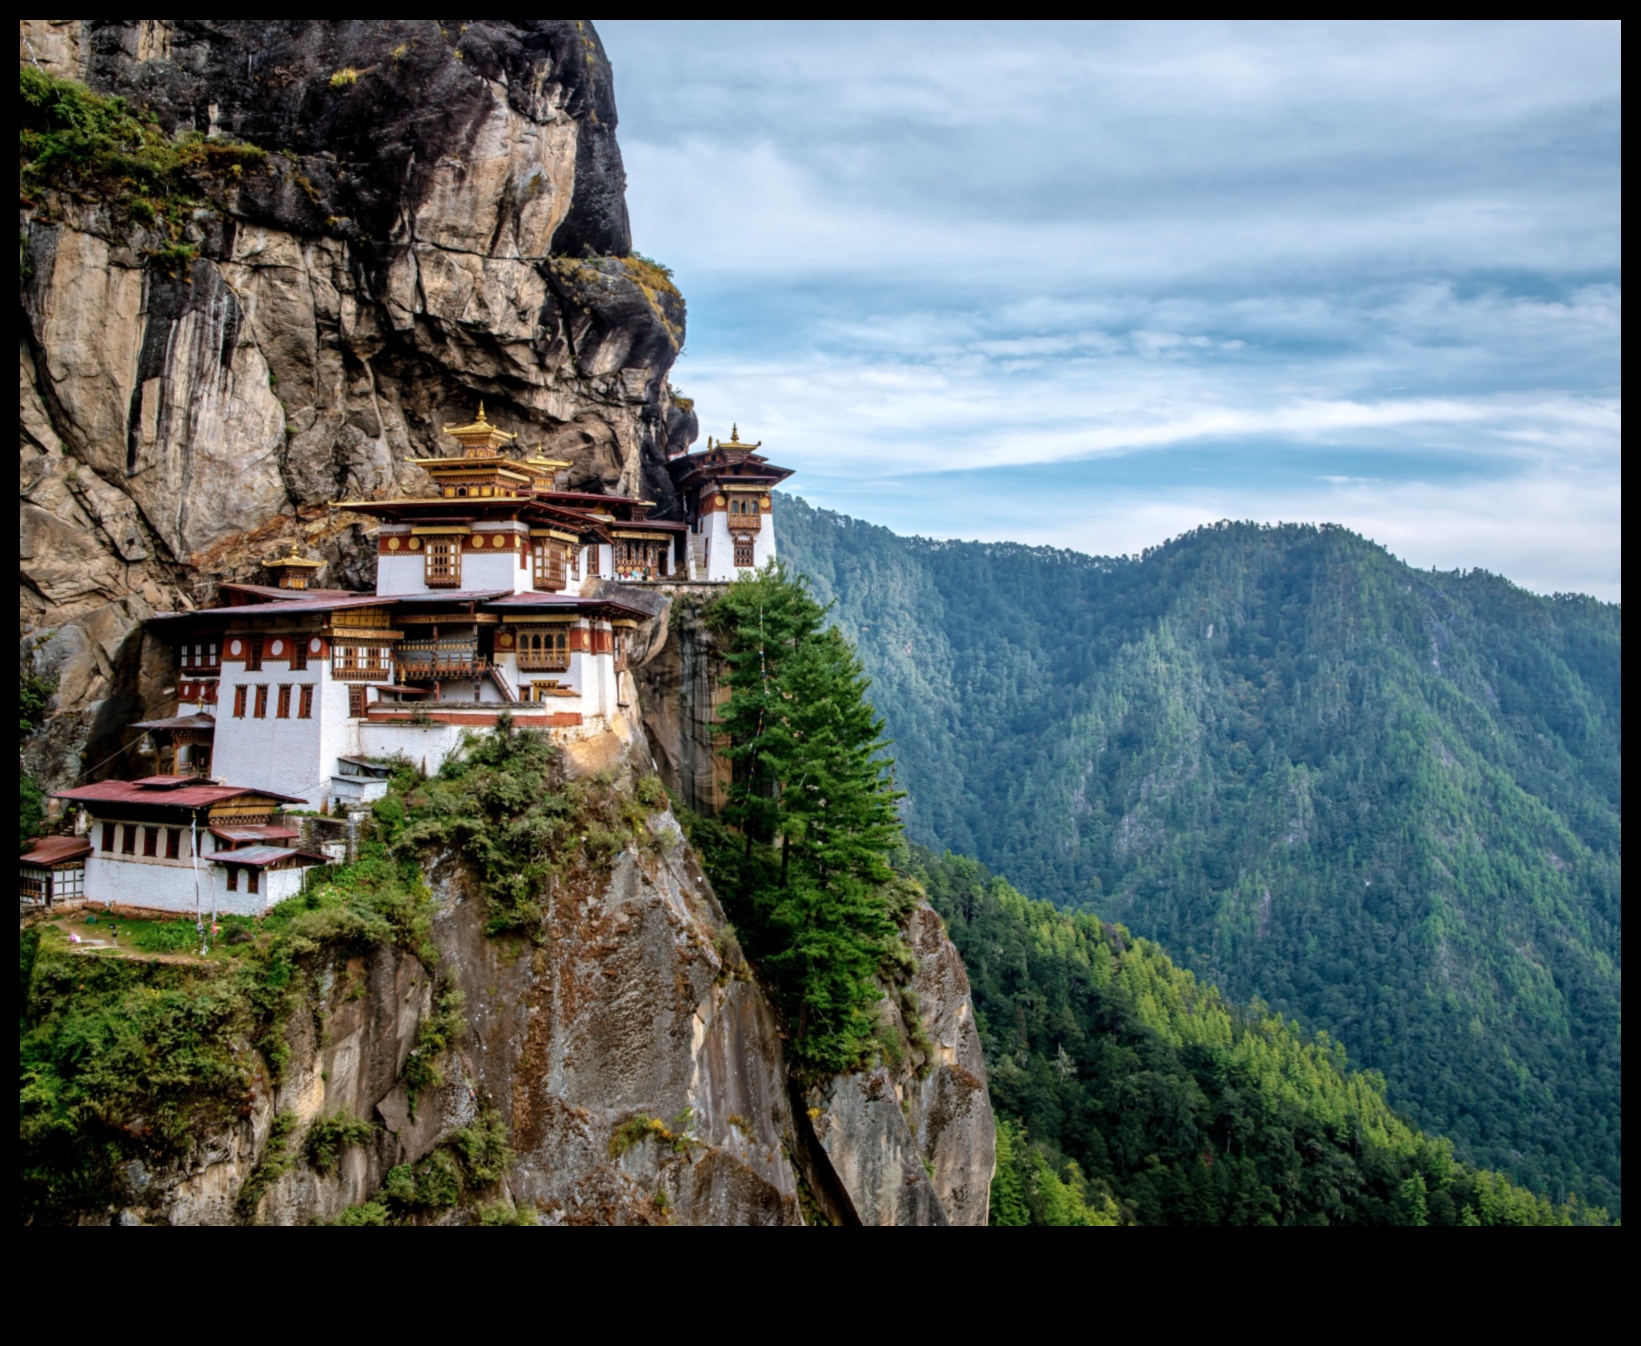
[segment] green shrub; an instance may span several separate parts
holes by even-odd
[[[446,1149],[440,1148],[416,1165],[399,1165],[389,1171],[377,1196],[398,1214],[410,1214],[453,1207],[460,1197],[463,1185],[461,1173],[456,1161]]]
[[[150,254],[163,266],[176,268],[191,260],[195,250],[181,240],[180,232],[200,207],[208,207],[224,187],[267,162],[267,152],[253,145],[206,139],[194,132],[168,138],[157,125],[139,119],[122,98],[99,95],[75,81],[50,75],[32,65],[20,66],[20,196],[26,206],[53,191],[107,202],[140,224],[163,230],[170,240]]]
[[[453,1133],[447,1142],[460,1158],[468,1177],[473,1184],[483,1186],[499,1180],[511,1168],[514,1156],[510,1148],[507,1126],[499,1111],[487,1110],[475,1122]]]
[[[342,1227],[385,1226],[391,1222],[391,1212],[386,1204],[375,1200],[349,1207],[331,1224]]]
[[[299,1124],[298,1115],[291,1111],[285,1111],[275,1115],[260,1160],[242,1186],[236,1200],[236,1209],[242,1217],[252,1217],[265,1191],[289,1170],[294,1160],[289,1144],[291,1136]]]
[[[505,1200],[500,1200],[482,1205],[478,1209],[478,1221],[481,1226],[534,1226],[538,1224],[538,1218],[535,1211],[527,1207],[517,1207]]]
[[[330,1116],[316,1119],[309,1127],[304,1140],[304,1149],[309,1165],[319,1173],[331,1173],[336,1167],[342,1151],[348,1147],[370,1144],[378,1134],[377,1128],[370,1122],[349,1113],[339,1112]]]

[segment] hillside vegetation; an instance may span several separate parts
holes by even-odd
[[[1580,596],[1534,597],[1493,575],[1420,573],[1343,528],[1220,524],[1125,560],[1024,546],[912,540],[782,497],[781,544],[856,643],[890,736],[912,838],[977,856],[1037,896],[1129,926],[1227,993],[1336,1036],[1355,1060],[1384,1074],[1389,1100],[1426,1130],[1452,1136],[1459,1156],[1546,1192],[1619,1208],[1621,1177],[1621,609]]]
[[[1457,1225],[1606,1223],[1607,1214],[1571,1200],[1558,1208],[1498,1174],[1455,1162],[1450,1141],[1421,1134],[1386,1104],[1382,1077],[1349,1069],[1343,1049],[1325,1033],[1309,1036],[1262,1005],[1234,1007],[1150,943],[1086,914],[1072,915],[1027,898],[971,860],[916,850],[902,862],[943,916],[968,968],[999,1118],[999,1166],[992,1197],[993,1224],[1340,1224]]]

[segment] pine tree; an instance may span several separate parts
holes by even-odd
[[[883,887],[893,878],[887,856],[899,842],[900,826],[880,719],[866,699],[868,681],[852,648],[839,632],[823,625],[828,610],[813,599],[805,582],[774,563],[734,584],[716,603],[710,616],[723,644],[729,695],[718,716],[736,770],[723,820],[742,833],[743,864],[729,899],[749,947],[780,990],[794,1030],[794,1055],[805,1069],[823,1073],[852,1068],[869,1056],[875,1039],[882,967],[899,935]],[[759,862],[763,847],[771,848],[767,864]]]

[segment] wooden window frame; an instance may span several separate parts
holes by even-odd
[[[102,830],[101,851],[106,854],[112,854],[117,851],[118,839],[118,823],[104,821],[101,825]]]
[[[735,568],[755,568],[755,543],[750,541],[744,542],[736,539],[733,544],[733,556]]]
[[[283,719],[291,719],[292,699],[292,684],[279,684],[276,711],[276,718]]]
[[[225,865],[226,875],[226,891],[233,892],[238,892],[238,873],[239,867],[234,865]]]
[[[136,825],[128,823],[122,824],[120,854],[125,855],[136,855]]]
[[[260,671],[262,667],[264,644],[264,639],[260,636],[246,637],[247,652],[245,665],[247,671]]]
[[[349,699],[349,717],[355,719],[365,718],[367,711],[366,687],[362,686],[349,686],[347,690]]]
[[[259,880],[261,871],[256,867],[246,866],[246,893],[251,894],[258,894],[260,890]]]
[[[532,588],[539,592],[560,592],[566,587],[567,566],[565,554],[566,550],[565,544],[555,539],[541,538],[532,540],[531,553],[531,572]]]
[[[167,859],[175,860],[181,858],[181,842],[182,830],[178,827],[167,828],[166,850],[165,854]]]
[[[424,581],[428,587],[460,588],[463,545],[460,535],[441,535],[424,539],[423,547],[424,567]]]
[[[309,638],[305,636],[299,635],[292,638],[290,664],[290,668],[294,671],[304,671],[308,665],[309,652],[308,648]]]
[[[253,714],[254,718],[263,719],[267,718],[269,698],[268,694],[269,684],[256,684],[255,689],[255,698]]]
[[[568,626],[522,627],[516,632],[516,652],[517,666],[520,672],[565,672],[569,670],[571,653]]]
[[[146,858],[158,858],[159,850],[159,837],[160,827],[152,825],[143,827],[143,836],[142,855]]]
[[[245,718],[247,714],[249,689],[247,685],[241,684],[234,688],[234,697],[233,718]]]
[[[313,718],[314,694],[314,684],[304,684],[300,688],[298,711],[297,717],[301,719],[309,719]]]

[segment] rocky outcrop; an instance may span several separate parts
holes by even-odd
[[[123,1223],[220,1224],[248,1221],[273,1224],[303,1224],[335,1218],[348,1207],[364,1201],[393,1165],[422,1157],[462,1113],[444,1095],[461,1098],[461,1089],[446,1090],[423,1106],[421,1130],[381,1131],[376,1145],[342,1147],[333,1172],[321,1173],[302,1161],[299,1148],[307,1128],[319,1118],[341,1115],[368,1119],[401,1091],[398,1081],[432,999],[432,981],[419,959],[384,945],[368,957],[345,957],[317,970],[304,1013],[294,1019],[288,1032],[289,1059],[278,1085],[254,1090],[241,1125],[199,1139],[185,1163],[157,1171],[133,1162],[124,1172],[130,1203],[118,1218]],[[271,1142],[278,1118],[287,1128],[283,1139]]]
[[[665,785],[686,808],[709,815],[717,813],[724,805],[729,779],[729,764],[716,749],[718,708],[728,693],[721,683],[722,663],[714,638],[703,618],[703,608],[717,590],[717,586],[671,586],[669,608],[651,624],[654,633],[633,663],[645,732]],[[623,593],[622,601],[635,601]]]
[[[595,890],[553,893],[545,943],[536,949],[485,936],[485,906],[458,871],[438,876],[438,939],[468,998],[470,1033],[463,1055],[477,1093],[507,1118],[517,1161],[505,1184],[514,1203],[534,1208],[547,1223],[797,1224],[802,1220],[792,1159],[793,1131],[779,1031],[712,894],[669,814],[656,819],[661,855],[622,854],[608,882]]]
[[[580,21],[21,20],[20,60],[122,97],[172,135],[251,145],[269,153],[224,171],[186,227],[187,258],[118,202],[84,190],[45,192],[25,204],[22,221],[20,612],[25,657],[58,681],[54,718],[29,748],[28,765],[50,785],[63,784],[118,747],[118,723],[160,707],[158,684],[123,686],[117,670],[142,666],[141,618],[209,598],[212,580],[250,578],[260,557],[294,537],[330,562],[327,583],[368,586],[375,561],[360,518],[332,509],[332,501],[413,486],[421,474],[407,460],[446,451],[441,425],[468,418],[481,397],[492,420],[572,465],[571,485],[640,492],[666,506],[672,497],[663,457],[694,438],[694,412],[672,402],[665,377],[684,338],[684,302],[659,270],[632,258],[610,69],[592,26]]]
[[[808,1092],[807,1103],[813,1134],[856,1222],[873,1225],[984,1224],[988,1219],[990,1183],[995,1165],[995,1135],[981,1046],[964,968],[937,914],[924,902],[913,911],[905,933],[918,964],[911,991],[898,1008],[885,1001],[885,1013],[900,1020],[889,1027],[912,1046],[903,1061],[832,1079]]]

